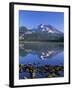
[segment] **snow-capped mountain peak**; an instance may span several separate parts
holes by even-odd
[[[44,28],[44,24],[41,24],[40,27],[43,28]]]
[[[40,31],[50,33],[57,33],[62,34],[62,32],[56,29],[54,26],[50,25],[40,24],[37,29]]]

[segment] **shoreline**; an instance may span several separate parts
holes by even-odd
[[[63,44],[65,42],[53,41],[47,41],[49,42],[43,41],[19,41],[19,43],[62,43]]]

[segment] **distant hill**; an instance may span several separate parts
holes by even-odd
[[[40,24],[40,26],[39,24],[37,28],[29,29],[28,28],[24,26],[19,28],[19,38],[20,40],[29,41],[64,41],[64,33],[58,30],[54,27],[52,25],[48,25]]]

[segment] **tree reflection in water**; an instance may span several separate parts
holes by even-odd
[[[27,61],[23,59],[23,63],[19,63],[19,79],[28,79],[32,78],[30,79],[37,78],[46,78],[59,77],[63,77],[64,75],[64,67],[63,63],[62,65],[57,65],[57,62],[56,65],[54,65],[50,64],[49,66],[48,61],[48,60],[54,57],[60,53],[63,52],[63,43],[61,42],[39,42],[35,43],[31,42],[32,43],[27,42],[23,43],[25,42],[20,42],[19,47],[19,53],[20,57],[24,58],[27,57],[28,57],[29,54],[36,55],[37,55],[37,56],[41,61],[42,59],[42,61],[36,62],[36,59],[35,62],[31,63],[24,63]],[[45,61],[48,63],[46,65],[45,63],[41,65],[40,62],[41,64],[44,60]],[[22,61],[20,58],[19,62]],[[30,58],[30,57],[28,58],[29,60]],[[31,60],[30,60],[31,62],[33,61]]]

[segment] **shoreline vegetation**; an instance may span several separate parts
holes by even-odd
[[[45,78],[59,77],[63,77],[64,75],[64,66],[52,65],[51,65],[37,66],[36,64],[36,66],[31,64],[19,64],[19,72],[20,74],[27,73],[28,73],[28,76],[26,75],[19,78],[20,79],[29,79],[38,78],[42,78],[42,77]],[[40,77],[36,77],[36,74],[39,73],[41,77]],[[61,75],[61,72],[63,72],[63,75]]]
[[[19,42],[23,41],[26,42],[64,42],[64,39],[56,40],[29,40],[19,39]]]
[[[20,40],[19,43],[58,43],[56,42],[60,43],[64,43],[64,41],[28,41]]]

